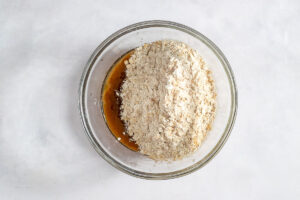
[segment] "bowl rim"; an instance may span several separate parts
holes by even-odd
[[[121,171],[138,178],[162,180],[160,179],[168,179],[180,177],[191,173],[201,168],[214,158],[224,145],[228,138],[232,130],[236,117],[238,105],[237,90],[234,76],[230,65],[224,54],[222,52],[214,43],[201,33],[189,27],[172,21],[156,20],[152,20],[148,21],[143,21],[127,26],[112,34],[99,45],[94,51],[88,60],[87,64],[86,64],[80,80],[79,95],[79,110],[84,129],[93,147],[101,157],[113,166]],[[203,159],[192,165],[183,169],[166,173],[149,173],[136,170],[129,168],[111,157],[109,155],[101,146],[91,130],[89,122],[87,118],[85,100],[85,92],[89,75],[98,57],[104,50],[107,47],[115,40],[126,34],[140,29],[151,28],[153,27],[159,27],[175,29],[186,33],[198,39],[213,51],[221,63],[227,75],[228,80],[230,84],[231,98],[231,104],[230,115],[225,129],[221,137],[218,142],[214,147]]]

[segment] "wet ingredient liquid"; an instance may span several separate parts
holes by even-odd
[[[124,124],[120,118],[120,111],[121,99],[116,95],[116,91],[119,91],[122,83],[125,78],[125,73],[126,67],[124,63],[125,60],[128,60],[133,53],[132,50],[121,57],[113,66],[111,70],[107,76],[105,81],[104,86],[102,93],[102,98],[104,115],[108,126],[113,135],[124,145],[131,150],[138,151],[138,145],[134,142],[130,140],[130,136],[127,134],[122,134],[125,132],[125,128]]]

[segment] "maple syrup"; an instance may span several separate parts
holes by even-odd
[[[131,138],[126,132],[124,123],[120,117],[120,113],[121,99],[116,95],[116,91],[119,91],[124,80],[126,76],[126,66],[124,63],[124,61],[128,60],[134,51],[132,50],[124,55],[115,62],[105,79],[102,94],[103,110],[106,122],[111,132],[116,138],[121,143],[128,148],[134,151],[138,151],[138,146],[135,142],[130,140]]]

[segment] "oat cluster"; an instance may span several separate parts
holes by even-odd
[[[176,160],[188,155],[197,149],[205,137],[210,128],[215,115],[216,101],[216,95],[214,85],[211,74],[198,52],[181,42],[169,40],[163,40],[144,45],[135,49],[134,53],[129,60],[125,61],[126,67],[126,77],[122,86],[119,94],[122,100],[121,111],[121,118],[124,122],[126,127],[126,131],[138,145],[140,152],[147,155],[156,160]]]

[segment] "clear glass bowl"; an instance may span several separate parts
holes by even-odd
[[[167,179],[182,176],[190,173],[202,167],[210,160],[214,157],[224,144],[228,137],[234,124],[237,108],[237,93],[233,73],[227,60],[217,46],[202,34],[186,26],[173,22],[156,20],[142,22],[131,25],[124,28],[111,35],[99,45],[91,56],[82,75],[79,92],[80,97],[79,102],[79,108],[85,130],[89,139],[96,150],[105,160],[118,169],[126,173],[137,177],[151,179]],[[212,130],[208,134],[205,140],[196,152],[190,156],[181,160],[169,162],[163,161],[155,161],[137,152],[132,151],[121,144],[111,133],[106,124],[103,114],[101,98],[101,91],[106,76],[115,61],[128,51],[146,43],[165,39],[169,39],[181,41],[196,49],[200,53],[212,72],[216,87],[217,99],[216,117],[212,126]]]

